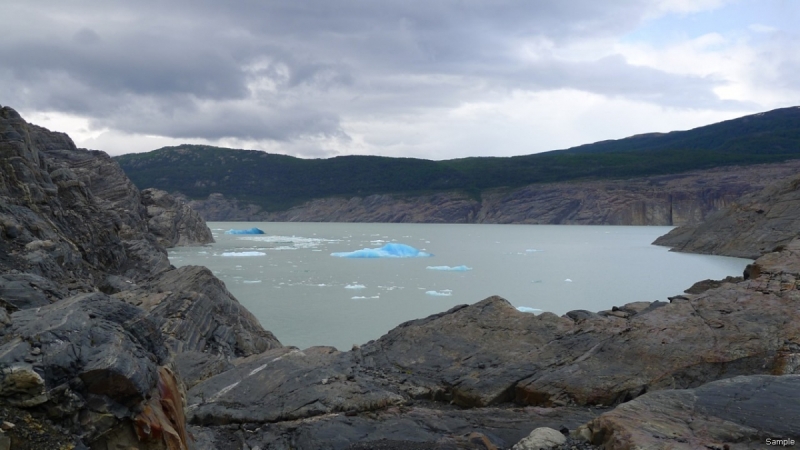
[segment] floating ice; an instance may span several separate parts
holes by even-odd
[[[568,278],[563,281],[567,282],[571,282],[574,281]]]
[[[240,235],[258,235],[265,234],[263,230],[258,228],[254,227],[247,229],[230,229],[225,232],[225,234]]]
[[[455,267],[447,266],[428,266],[425,268],[429,270],[446,271],[451,271],[462,272],[471,270],[473,269],[464,265],[459,265],[461,266],[453,266]]]
[[[453,291],[448,289],[444,289],[446,290],[438,291],[426,291],[425,293],[426,295],[435,296],[451,296]]]
[[[535,249],[531,248],[533,249],[526,249],[526,252],[531,253],[537,252],[541,252],[542,250]]]
[[[433,254],[421,251],[408,245],[396,243],[390,243],[378,248],[371,249],[367,248],[351,252],[337,252],[331,253],[331,256],[347,258],[398,258],[421,257],[429,257]]]
[[[243,280],[243,283],[246,284],[253,284],[260,283],[263,281],[259,280]]]
[[[532,313],[536,314],[537,313],[541,313],[543,310],[535,308],[524,306],[520,306],[516,308],[518,311],[528,313]]]
[[[221,254],[221,256],[228,257],[245,257],[260,256],[264,256],[267,254],[263,252],[253,251],[244,251],[242,252],[225,252]]]
[[[347,289],[365,289],[366,287],[365,285],[359,284],[349,284],[344,287]]]
[[[267,243],[273,245],[268,250],[286,250],[309,249],[314,249],[324,244],[339,241],[335,239],[314,238],[299,236],[263,235],[265,236],[246,236],[239,239]]]

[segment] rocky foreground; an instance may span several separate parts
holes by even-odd
[[[476,449],[573,448],[762,448],[767,439],[800,439],[800,241],[791,239],[754,261],[744,279],[705,283],[662,302],[638,302],[599,312],[572,311],[563,316],[522,314],[498,296],[399,326],[381,338],[344,352],[329,347],[287,348],[258,323],[205,267],[171,267],[163,246],[209,242],[204,223],[179,200],[160,192],[138,192],[106,154],[77,149],[68,137],[26,123],[9,107],[0,111],[0,402],[0,449],[86,448],[101,449]]]

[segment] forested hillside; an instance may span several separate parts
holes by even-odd
[[[670,174],[729,165],[746,165],[800,159],[800,107],[792,107],[744,117],[686,131],[640,135],[622,139],[598,142],[568,149],[515,157],[478,157],[441,161],[371,156],[344,156],[325,159],[302,159],[289,156],[197,145],[167,147],[147,153],[122,155],[116,158],[126,173],[140,189],[153,187],[172,192],[180,192],[193,199],[203,199],[213,192],[255,204],[269,211],[279,211],[315,198],[383,194],[413,195],[458,190],[477,198],[486,188],[517,187],[538,183],[584,180],[620,179],[653,175]]]

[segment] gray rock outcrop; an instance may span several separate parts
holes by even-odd
[[[800,424],[796,419],[800,414],[800,375],[775,376],[757,375],[736,377],[709,383],[694,389],[661,391],[647,394],[622,405],[590,422],[587,427],[594,443],[604,445],[608,448],[641,448],[685,450],[707,448],[747,449],[795,446],[800,434]]]
[[[160,245],[166,248],[185,246],[195,246],[214,242],[211,232],[199,214],[191,208],[181,199],[173,196],[164,191],[153,189],[146,189],[141,192],[142,203],[146,206],[149,231],[155,235]]]
[[[172,268],[162,243],[174,245],[201,238],[209,230],[195,212],[159,193],[148,193],[146,206],[141,195],[113,160],[101,152],[77,149],[68,137],[27,123],[12,109],[0,106],[0,307],[0,414],[6,423],[1,435],[12,448],[101,448],[186,449],[190,445],[183,413],[185,390],[183,381],[174,372],[186,366],[213,374],[227,367],[231,358],[245,356],[281,345],[245,310],[205,268]]]
[[[704,222],[696,225],[680,227],[657,239],[653,244],[671,247],[677,251],[733,256],[754,259],[796,238],[800,229],[800,177],[794,176],[776,182],[759,192],[747,196],[711,216]]]

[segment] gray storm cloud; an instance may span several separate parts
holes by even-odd
[[[721,102],[712,90],[725,80],[674,74],[628,64],[621,56],[569,61],[546,55],[526,60],[520,50],[533,41],[554,47],[620,35],[638,26],[654,5],[646,0],[533,2],[520,0],[334,1],[180,1],[57,2],[42,1],[0,5],[0,22],[9,36],[0,41],[0,83],[5,87],[0,101],[18,108],[59,111],[89,117],[93,126],[178,138],[227,138],[288,140],[303,136],[343,136],[342,118],[387,116],[484,100],[501,91],[571,89],[674,107],[728,108],[730,102]]]

